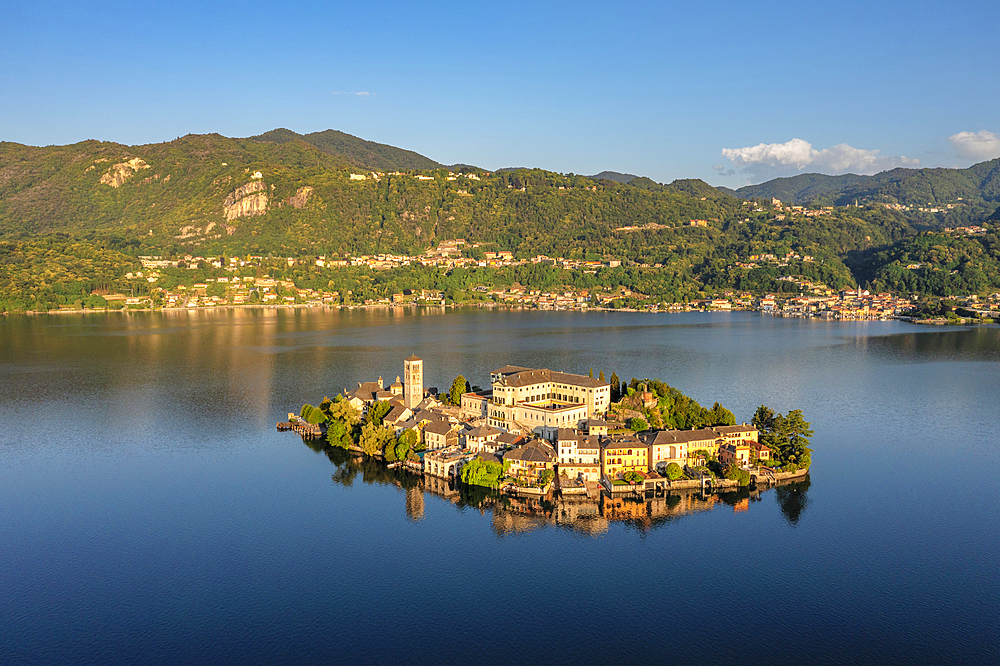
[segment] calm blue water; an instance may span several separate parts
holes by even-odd
[[[767,318],[748,313],[663,315],[524,312],[246,311],[0,318],[0,661],[7,663],[199,663],[566,662],[835,663],[998,663],[1000,619],[1000,329],[920,328],[898,323],[839,323]],[[764,491],[738,513],[728,503],[653,523],[611,520],[590,532],[474,505],[468,498],[409,488],[414,482],[370,469],[354,473],[273,427],[289,411],[380,375],[391,382],[411,352],[425,359],[426,383],[446,388],[458,373],[485,386],[490,370],[508,363],[584,373],[661,378],[708,406],[718,400],[745,421],[762,402],[781,412],[800,407],[816,431],[811,481],[792,492]]]

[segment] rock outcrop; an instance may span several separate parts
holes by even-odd
[[[269,201],[263,181],[255,180],[237,189],[228,195],[224,202],[224,214],[228,222],[240,217],[262,215],[266,213]]]
[[[131,176],[139,170],[151,168],[142,158],[133,158],[127,161],[113,165],[100,179],[100,183],[108,185],[114,188],[118,188]]]
[[[287,198],[287,203],[297,209],[303,208],[306,204],[310,195],[313,191],[314,188],[310,186],[305,186],[297,189],[296,193],[294,196]]]

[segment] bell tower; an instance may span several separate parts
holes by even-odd
[[[404,360],[404,406],[412,410],[422,401],[424,392],[423,387],[423,375],[422,368],[423,360],[414,355],[412,355]]]

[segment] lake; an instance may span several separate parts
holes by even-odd
[[[242,309],[0,318],[0,661],[14,664],[179,663],[522,663],[661,662],[882,663],[1000,662],[1000,412],[1000,328],[919,327],[899,322],[827,322],[736,313],[663,314],[411,309],[362,311]],[[354,466],[274,429],[286,413],[380,376],[391,383],[413,352],[424,359],[425,385],[446,389],[457,374],[486,386],[490,371],[507,364],[663,380],[709,407],[717,400],[747,422],[761,403],[781,412],[801,408],[815,431],[809,481],[789,488],[689,502],[655,520],[626,520],[609,509],[575,522],[558,511],[499,509],[447,488],[424,487],[417,477]]]

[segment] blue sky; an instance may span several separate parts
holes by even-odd
[[[245,137],[283,126],[301,133],[333,128],[371,140],[414,150],[443,163],[468,163],[487,168],[530,166],[584,174],[610,170],[646,175],[662,183],[687,176],[732,186],[803,172],[870,173],[894,166],[964,166],[1000,155],[1000,3],[976,2],[735,2],[364,2],[58,2],[6,0],[0,20],[0,139],[35,145],[66,144],[90,138],[135,144],[165,141],[193,132]]]

